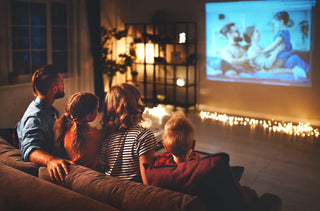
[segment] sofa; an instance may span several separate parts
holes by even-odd
[[[12,145],[13,141],[12,136],[13,129],[9,128],[7,129],[0,129],[0,178],[2,182],[0,184],[0,210],[7,210],[79,210],[166,210],[207,210],[207,206],[203,199],[197,195],[188,192],[173,190],[175,189],[152,186],[104,175],[104,174],[82,166],[76,165],[71,165],[69,174],[65,177],[65,181],[60,185],[50,182],[49,175],[45,167],[41,167],[34,163],[22,161],[20,151]],[[254,190],[247,187],[243,187],[241,192],[245,192],[243,199],[252,201],[253,206],[250,207],[254,210],[269,211],[277,211],[281,209],[281,201],[279,197],[275,195],[267,193],[259,197]]]

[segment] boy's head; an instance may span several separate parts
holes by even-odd
[[[164,127],[163,144],[167,151],[178,157],[183,157],[187,156],[194,147],[195,142],[194,141],[195,132],[195,128],[190,120],[185,116],[183,112],[175,112],[172,117],[168,120]]]

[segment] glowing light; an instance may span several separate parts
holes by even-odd
[[[184,32],[180,33],[179,34],[179,43],[182,44],[182,43],[186,43],[186,33]]]
[[[151,43],[144,44],[142,43],[141,43],[136,44],[137,51],[136,49],[137,55],[137,61],[140,62],[144,62],[144,58],[146,62],[147,63],[153,63],[154,61],[154,45]],[[145,49],[144,47],[145,44]],[[146,52],[146,56],[145,54]]]
[[[184,85],[185,87],[185,80],[181,78],[179,78],[179,80],[178,78],[176,82],[177,86],[183,87]]]
[[[240,125],[253,127],[260,126],[270,131],[289,134],[290,135],[306,137],[307,136],[313,136],[317,138],[319,137],[320,133],[320,132],[318,128],[314,128],[308,123],[305,124],[301,122],[295,125],[291,122],[284,122],[269,120],[260,120],[252,118],[246,117],[229,116],[225,114],[212,113],[203,111],[201,111],[200,114],[200,118],[203,119],[208,119],[220,121],[228,124],[231,126],[240,124]]]

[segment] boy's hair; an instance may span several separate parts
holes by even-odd
[[[176,156],[181,157],[186,156],[192,146],[195,134],[195,128],[190,119],[189,119],[185,116],[183,112],[179,111],[174,113],[173,114],[173,115],[166,123],[164,127],[163,143],[168,151]]]
[[[35,71],[32,77],[32,83],[33,93],[36,97],[37,96],[39,92],[40,94],[45,95],[48,91],[51,88],[56,84],[58,83],[58,79],[59,79],[58,75],[59,71],[52,65],[46,65],[40,68]]]
[[[105,99],[104,112],[102,123],[109,133],[116,131],[123,131],[139,123],[143,119],[142,117],[143,111],[144,113],[145,106],[139,102],[141,95],[138,89],[132,85],[125,83],[121,83],[123,84],[116,85],[111,88],[107,94]]]
[[[255,26],[250,26],[246,28],[244,33],[243,36],[244,40],[248,43],[250,44],[251,42],[251,38],[253,35],[255,30]]]

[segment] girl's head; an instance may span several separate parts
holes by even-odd
[[[111,88],[107,94],[105,100],[105,105],[103,119],[103,125],[107,128],[109,132],[116,131],[121,131],[129,128],[139,123],[142,119],[142,115],[144,111],[145,107],[141,101],[141,95],[138,89],[132,85],[125,83],[121,83],[123,84],[116,85]]]
[[[256,42],[260,40],[260,33],[258,29],[254,26],[251,26],[246,28],[244,33],[243,36],[246,42],[249,43],[256,41]]]
[[[63,145],[64,138],[67,131],[72,127],[73,127],[74,136],[73,137],[74,148],[73,151],[76,152],[80,152],[86,141],[85,136],[84,138],[83,132],[89,128],[88,122],[94,121],[97,115],[98,111],[99,100],[97,96],[91,93],[87,92],[80,92],[73,95],[69,98],[65,108],[65,113],[56,121],[55,126],[55,146],[59,147],[59,146]]]
[[[289,20],[289,14],[285,11],[279,11],[281,12],[277,12],[274,16],[273,19],[273,23],[276,30],[280,30],[282,27],[287,26],[288,26]]]
[[[73,123],[79,124],[83,124],[94,121],[96,117],[98,112],[99,100],[97,96],[91,93],[87,92],[79,92],[70,97],[66,105],[65,111],[69,118],[75,122]]]

